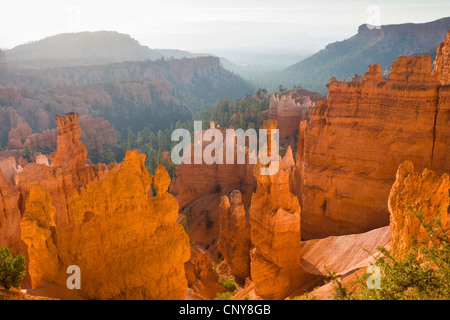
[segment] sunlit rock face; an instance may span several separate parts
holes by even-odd
[[[187,282],[184,271],[184,264],[190,258],[189,239],[182,226],[177,223],[178,204],[174,196],[168,193],[170,178],[163,166],[158,167],[154,176],[149,174],[144,166],[145,155],[133,150],[127,152],[124,162],[120,164],[90,166],[85,164],[86,149],[79,140],[78,114],[58,115],[58,146],[53,156],[51,165],[34,163],[27,164],[15,185],[0,173],[1,206],[5,215],[1,217],[0,238],[2,244],[26,255],[31,287],[36,288],[52,283],[66,289],[67,266],[77,265],[81,272],[81,288],[77,293],[85,298],[98,299],[184,299],[187,291]],[[148,194],[152,184],[157,194],[149,199]]]
[[[250,228],[247,222],[246,214],[242,200],[242,195],[240,191],[235,190],[228,196],[223,196],[219,207],[220,215],[220,235],[218,243],[218,249],[229,264],[232,274],[239,279],[244,280],[250,275]]]
[[[412,162],[406,161],[399,166],[396,177],[396,180],[392,187],[389,197],[388,204],[390,215],[390,228],[392,236],[391,247],[393,253],[401,256],[407,253],[411,246],[418,245],[422,242],[428,243],[430,240],[424,227],[416,215],[422,217],[424,223],[432,225],[439,220],[444,229],[447,225],[447,211],[449,204],[449,196],[450,182],[448,174],[445,174],[440,177],[430,170],[424,169],[421,174],[416,172]]]
[[[28,244],[28,250],[33,286],[38,286],[43,280],[63,285],[66,279],[65,268],[70,265],[78,265],[82,273],[80,295],[95,299],[184,299],[187,291],[187,282],[184,272],[184,263],[190,258],[189,239],[182,226],[177,223],[178,205],[174,197],[166,192],[170,182],[167,171],[160,165],[154,176],[149,175],[144,166],[145,156],[139,155],[137,151],[129,151],[119,169],[106,175],[102,181],[89,183],[84,190],[74,196],[70,204],[70,209],[73,225],[67,229],[55,227],[52,218],[54,212],[49,193],[41,187],[37,192],[34,184],[27,201],[25,214],[21,223],[23,240]],[[158,196],[149,199],[147,193],[153,181]]]
[[[100,164],[93,166],[89,166],[85,164],[87,157],[87,150],[80,140],[81,131],[78,126],[79,116],[75,112],[63,115],[58,115],[56,118],[59,130],[57,136],[58,144],[54,153],[50,156],[51,166],[46,166],[45,164],[31,163],[26,165],[19,176],[17,188],[21,191],[23,199],[27,199],[30,189],[33,184],[40,184],[49,192],[56,210],[54,219],[57,226],[64,227],[68,227],[72,225],[72,218],[69,211],[69,204],[75,192],[78,192],[91,182],[102,180],[109,171],[118,169],[119,165],[115,163],[110,165]],[[21,210],[24,211],[24,203],[20,203]]]
[[[438,50],[435,68],[433,72],[430,56],[400,57],[394,62],[388,79],[383,79],[379,63],[371,66],[362,77],[354,77],[349,81],[339,82],[334,77],[328,84],[329,94],[324,102],[311,109],[309,122],[301,128],[300,133],[295,176],[298,181],[291,181],[294,193],[298,195],[302,209],[302,238],[307,239],[362,232],[390,224],[387,201],[399,164],[409,159],[419,171],[428,168],[439,174],[450,172],[450,148],[450,130],[448,126],[450,119],[450,88],[446,85],[446,68],[449,64],[448,55],[449,35]]]
[[[273,94],[270,98],[268,117],[269,120],[276,120],[278,123],[280,144],[284,147],[290,145],[294,146],[299,133],[299,124],[303,121],[308,121],[310,116],[311,109],[319,102],[323,102],[326,97],[318,93],[298,88],[277,94]]]
[[[81,135],[81,130],[78,125],[79,119],[79,115],[75,113],[71,113],[61,116],[57,115],[56,118],[57,125],[59,130],[57,136],[57,148],[51,159],[54,166],[63,166],[74,172],[83,167],[84,162],[87,158],[87,149],[81,142],[79,139]]]
[[[257,182],[257,190],[252,196],[250,209],[251,240],[253,248],[250,253],[251,261],[251,275],[257,294],[267,299],[278,299],[283,298],[297,287],[303,274],[303,270],[300,264],[300,255],[301,251],[300,244],[300,214],[301,210],[298,198],[289,191],[289,178],[290,170],[284,166],[283,161],[279,158],[279,169],[277,173],[272,175],[262,175],[260,170],[263,166],[259,160],[253,171]],[[277,127],[277,121],[269,121],[264,123],[264,129],[272,129]]]

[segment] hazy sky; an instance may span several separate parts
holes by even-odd
[[[310,45],[305,39],[318,38],[324,43],[328,43],[330,39],[340,40],[355,34],[359,25],[365,23],[395,24],[409,22],[426,22],[450,16],[450,1],[416,1],[412,0],[354,1],[330,1],[316,0],[310,1],[288,0],[228,0],[224,1],[210,0],[129,0],[123,1],[107,0],[65,0],[51,1],[47,0],[31,1],[15,0],[2,2],[0,6],[0,48],[10,48],[23,43],[60,33],[83,31],[112,30],[129,34],[143,44],[153,48],[175,48],[193,51],[212,52],[223,48],[266,47],[294,48]],[[311,45],[316,45],[311,39]]]

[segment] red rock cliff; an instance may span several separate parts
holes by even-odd
[[[254,174],[258,185],[256,191],[252,196],[250,210],[251,240],[253,248],[250,255],[251,259],[251,276],[257,293],[265,299],[278,299],[283,298],[299,285],[303,272],[300,262],[300,214],[301,210],[298,198],[289,191],[289,177],[290,171],[279,158],[279,172],[273,175],[261,175],[262,164],[258,160],[258,164],[254,168]],[[264,124],[265,129],[276,128],[276,121],[269,121]]]
[[[279,136],[280,140],[289,137],[294,137],[298,132],[300,122],[304,120],[309,120],[310,109],[314,106],[317,101],[321,101],[325,99],[323,95],[303,89],[295,89],[285,92],[280,96],[272,95],[270,99],[269,112],[269,120],[277,120],[279,129]]]
[[[220,235],[218,243],[218,249],[227,261],[233,275],[241,280],[245,280],[250,274],[250,229],[242,201],[242,195],[239,190],[234,190],[230,195],[230,200],[227,196],[223,196],[220,205]]]
[[[413,213],[419,214],[423,217],[424,223],[433,223],[438,218],[445,229],[447,225],[447,211],[449,204],[449,197],[450,181],[447,173],[439,177],[432,171],[425,169],[422,174],[416,172],[412,162],[406,161],[399,166],[394,184],[389,195],[388,206],[390,214],[390,228],[392,236],[391,245],[391,251],[398,255],[405,255],[411,246],[418,245],[420,241],[430,241],[425,229],[421,224],[419,220]]]
[[[448,86],[442,86],[442,81],[445,77],[444,67],[449,65],[447,51],[450,44],[448,36],[437,52],[438,71],[431,71],[431,60],[429,56],[401,57],[392,65],[392,71],[388,80],[383,80],[379,64],[369,66],[369,70],[361,78],[355,77],[349,82],[338,82],[334,77],[328,84],[329,94],[323,104],[319,104],[311,110],[311,119],[300,138],[303,142],[297,163],[297,176],[302,178],[301,187],[296,187],[296,193],[301,200],[302,210],[302,236],[306,239],[336,235],[362,232],[389,224],[389,216],[386,204],[398,165],[406,160],[411,160],[419,171],[427,167],[439,174],[450,172],[450,148],[450,131],[447,124],[450,118],[450,90]]]
[[[52,232],[54,208],[49,193],[39,185],[33,185],[28,198],[24,217],[21,223],[22,239],[27,243],[33,287],[37,286],[45,281],[65,285],[66,278],[65,269],[70,265],[78,265],[81,271],[81,287],[80,294],[90,299],[184,299],[187,291],[187,282],[184,272],[184,263],[189,260],[189,240],[181,225],[177,224],[178,205],[174,197],[166,192],[170,182],[167,171],[161,166],[156,169],[155,177],[149,175],[144,166],[145,155],[141,155],[136,150],[128,152],[124,161],[119,170],[111,172],[101,181],[88,184],[84,190],[74,196],[70,204],[70,212],[74,225],[69,228],[60,228],[56,226]],[[152,182],[158,194],[156,197],[149,199],[147,194]],[[57,237],[51,236],[53,231]]]
[[[184,263],[190,259],[189,240],[182,226],[177,223],[178,204],[174,196],[167,192],[170,181],[167,171],[160,165],[152,177],[144,167],[145,155],[139,155],[136,150],[128,152],[122,164],[88,166],[83,163],[86,158],[86,150],[79,140],[80,130],[77,125],[78,114],[66,114],[57,118],[60,131],[58,137],[58,146],[51,166],[35,163],[27,164],[14,185],[0,173],[0,213],[0,244],[26,254],[32,289],[52,282],[65,289],[68,275],[65,270],[71,265],[79,265],[81,272],[81,290],[77,293],[86,298],[99,299],[184,299],[187,291],[187,282],[184,272]],[[148,192],[152,183],[157,193],[156,197],[148,198]]]

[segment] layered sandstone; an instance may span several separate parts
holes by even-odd
[[[220,205],[222,196],[228,195],[234,190],[239,190],[242,195],[242,202],[245,210],[247,211],[250,204],[251,195],[256,186],[256,182],[253,176],[253,170],[254,164],[250,164],[248,151],[243,149],[245,156],[245,164],[237,164],[237,148],[235,147],[233,164],[206,164],[204,161],[200,164],[194,164],[194,147],[191,143],[191,164],[182,163],[176,167],[176,176],[173,180],[170,187],[170,192],[175,195],[183,211],[189,212],[189,218],[186,222],[190,235],[191,241],[203,245],[214,258],[218,255],[217,246],[220,234],[220,212],[218,209]],[[226,147],[225,128],[217,128],[222,133],[224,138],[223,151],[225,163]],[[202,142],[202,153],[206,149],[211,142]],[[215,125],[212,121],[209,127],[214,129]]]
[[[189,258],[189,240],[181,225],[177,224],[178,205],[174,197],[167,192],[170,181],[167,171],[161,166],[157,168],[154,178],[150,176],[144,167],[145,155],[139,155],[137,151],[129,151],[119,170],[110,173],[100,182],[94,182],[87,185],[86,189],[75,195],[70,204],[73,226],[67,229],[55,227],[55,238],[51,237],[52,219],[54,211],[49,194],[40,185],[36,196],[36,186],[32,187],[27,202],[26,213],[22,222],[22,238],[27,243],[33,286],[37,286],[43,280],[64,285],[66,277],[64,270],[70,265],[78,265],[82,273],[80,294],[91,299],[182,299],[186,296],[187,283],[184,273],[184,264]],[[152,182],[158,194],[156,197],[149,199],[147,194]]]
[[[19,224],[22,216],[18,206],[21,195],[9,179],[5,177],[5,176],[0,169],[0,247],[8,247],[17,252],[21,252],[23,249],[23,245],[20,238],[20,229]]]
[[[430,170],[424,169],[422,174],[416,172],[413,164],[409,161],[404,161],[399,167],[396,176],[396,180],[392,187],[389,197],[388,204],[390,215],[390,228],[392,236],[392,241],[391,246],[392,252],[400,256],[406,254],[411,247],[421,243],[431,241],[424,226],[416,215],[420,215],[423,219],[423,223],[433,226],[438,220],[444,228],[447,226],[447,211],[450,199],[449,195],[450,183],[448,174],[444,174],[440,177]]]
[[[12,157],[4,157],[0,158],[0,172],[2,172],[4,177],[10,181],[13,185],[17,184],[18,180],[18,175],[22,172],[23,168],[19,165],[18,165],[14,156],[10,156]]]
[[[117,133],[111,125],[106,119],[102,118],[97,118],[93,119],[85,115],[80,118],[79,123],[80,128],[81,132],[80,140],[85,144],[87,148],[91,148],[100,151],[102,151],[103,146],[117,146]]]
[[[33,184],[40,184],[49,192],[54,204],[56,211],[54,219],[56,224],[61,227],[67,227],[72,225],[72,220],[69,211],[69,204],[75,192],[79,191],[92,181],[100,181],[109,171],[117,169],[118,165],[114,164],[108,165],[100,164],[96,166],[87,166],[83,163],[87,160],[87,150],[80,140],[81,131],[78,125],[79,115],[74,113],[64,114],[56,117],[59,130],[57,138],[58,144],[54,154],[50,157],[52,165],[33,163],[26,165],[19,176],[18,183],[18,188],[23,196],[26,200]],[[21,203],[21,209],[24,210],[24,203]]]
[[[230,266],[231,272],[237,279],[245,280],[250,274],[250,228],[242,200],[242,195],[240,191],[234,190],[230,195],[230,199],[226,195],[222,197],[219,209],[220,213],[220,234],[218,242],[218,249]]]
[[[69,276],[66,272],[68,266],[75,265],[81,269],[81,290],[76,292],[85,298],[98,299],[182,299],[186,296],[187,286],[183,264],[190,259],[189,240],[182,226],[176,222],[178,215],[178,204],[174,196],[167,192],[171,180],[167,172],[161,165],[152,177],[144,167],[145,155],[140,155],[136,150],[128,152],[122,164],[88,166],[84,164],[86,157],[86,150],[78,139],[80,135],[76,114],[67,114],[56,118],[59,127],[58,144],[51,166],[36,154],[36,163],[27,164],[20,174],[16,186],[0,172],[0,239],[1,245],[25,254],[32,288],[55,284],[66,289],[66,281]],[[152,184],[158,196],[149,198],[148,194]]]
[[[244,149],[245,155],[245,164],[237,164],[237,149],[235,141],[234,154],[234,160],[233,164],[226,164],[226,128],[216,128],[223,136],[222,151],[224,156],[222,164],[212,163],[214,164],[205,164],[204,158],[201,164],[194,163],[194,144],[190,144],[191,152],[191,164],[182,163],[176,167],[176,175],[170,187],[170,191],[176,196],[181,208],[197,199],[204,194],[231,186],[241,190],[244,189],[251,189],[255,184],[255,180],[252,173],[254,164],[250,164],[248,151]],[[207,146],[212,143],[208,141],[201,141],[201,149],[202,155]],[[214,122],[212,122],[209,128],[214,128]],[[203,135],[206,130],[202,130]],[[202,176],[202,180],[197,178]]]
[[[281,96],[273,94],[270,98],[269,111],[269,120],[276,120],[279,125],[279,135],[280,139],[295,136],[297,135],[300,122],[304,120],[309,120],[309,116],[310,110],[317,102],[325,99],[325,97],[320,94],[302,89],[293,89],[282,94]]]
[[[450,118],[450,88],[441,85],[441,80],[445,78],[443,71],[431,72],[431,60],[429,56],[420,56],[410,57],[402,56],[392,65],[390,77],[384,81],[379,64],[370,67],[363,77],[355,77],[349,82],[338,82],[334,77],[328,84],[329,94],[323,104],[319,102],[310,112],[310,121],[304,128],[304,133],[300,133],[303,145],[299,145],[300,151],[296,171],[296,179],[301,179],[301,183],[291,183],[300,199],[302,207],[302,236],[306,239],[362,232],[389,224],[387,201],[399,163],[410,159],[418,170],[429,168],[439,174],[450,172],[449,152],[450,134],[447,124]],[[440,48],[437,59],[440,70],[444,70],[443,66],[450,64],[445,53],[450,44],[447,36],[446,41]]]
[[[57,135],[58,129],[48,129],[40,133],[33,133],[26,138],[24,145],[27,145],[34,150],[40,150],[44,152],[51,152],[55,150],[57,145]]]
[[[250,217],[252,250],[250,254],[251,260],[251,275],[257,294],[267,299],[276,299],[283,298],[299,285],[303,272],[300,262],[300,255],[301,251],[300,244],[300,214],[301,210],[298,198],[289,191],[289,171],[284,165],[282,160],[278,159],[279,169],[277,173],[272,175],[261,175],[261,169],[263,165],[259,162],[254,168],[254,173],[257,183],[257,188],[252,197],[249,213]],[[267,129],[276,128],[276,121],[268,121],[263,125]]]
[[[28,125],[24,118],[19,115],[13,108],[9,107],[0,107],[0,136],[7,137],[7,146],[13,149],[22,148],[23,144],[25,140],[31,133],[31,129]]]
[[[437,54],[436,59],[434,62],[434,72],[439,76],[441,85],[446,85],[450,84],[450,64],[448,63],[450,60],[450,31],[446,36],[444,41],[439,46],[437,50]]]
[[[187,298],[189,297],[202,300],[207,299],[214,299],[217,293],[221,293],[226,291],[226,289],[218,283],[218,275],[215,271],[212,259],[206,250],[195,244],[191,244],[191,256],[188,262],[185,263],[185,268],[186,278],[188,282],[189,289]]]
[[[113,147],[117,146],[117,133],[108,121],[102,118],[95,118],[93,119],[85,115],[79,118],[78,126],[80,127],[81,131],[80,138],[81,142],[85,145],[88,150],[93,149],[101,152],[104,146],[108,146]],[[48,129],[40,133],[33,133],[27,136],[23,145],[27,145],[34,150],[39,150],[45,152],[51,152],[55,150],[57,145],[57,137],[58,129]]]
[[[81,129],[78,127],[79,115],[75,113],[71,113],[61,116],[57,114],[56,118],[57,125],[59,130],[57,136],[57,149],[51,158],[53,166],[63,166],[69,169],[74,174],[78,169],[82,168],[87,158],[87,149],[81,142],[79,139],[81,135]]]
[[[51,275],[58,275],[62,278],[63,272],[59,268],[57,257],[58,253],[52,235],[55,230],[55,224],[54,219],[55,211],[50,193],[39,184],[31,185],[30,192],[26,202],[25,212],[20,222],[21,239],[27,244],[28,264],[28,273],[31,278],[31,284],[32,288],[37,288],[43,286],[45,282],[51,279]]]

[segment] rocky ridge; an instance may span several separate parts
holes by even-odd
[[[34,289],[49,284],[65,287],[67,277],[66,268],[71,265],[79,265],[81,272],[81,289],[78,293],[85,298],[98,299],[184,299],[187,291],[187,283],[184,273],[184,263],[189,260],[190,254],[188,236],[177,222],[178,204],[174,197],[167,192],[170,181],[167,171],[161,165],[152,177],[144,167],[145,155],[139,155],[136,150],[127,152],[124,162],[120,164],[90,166],[86,164],[86,149],[78,139],[81,133],[77,125],[78,115],[74,113],[56,117],[59,128],[57,149],[52,157],[53,161],[51,166],[35,163],[27,164],[18,176],[18,183],[14,185],[0,174],[0,193],[2,197],[3,215],[0,231],[2,245],[10,247],[16,252],[24,252],[27,258],[30,287]],[[149,198],[147,193],[153,183],[158,196]]]

